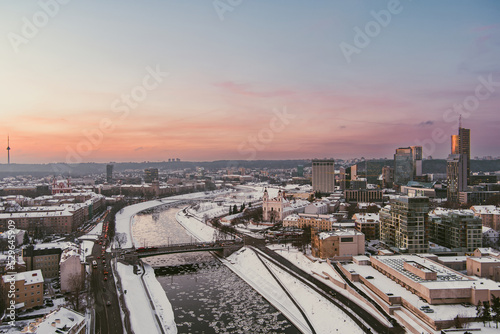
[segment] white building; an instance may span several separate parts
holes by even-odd
[[[78,247],[70,247],[65,249],[61,255],[60,266],[60,274],[61,292],[67,292],[74,291],[79,286],[81,290],[83,284],[85,275],[85,268],[83,256],[80,251]]]
[[[325,202],[313,202],[305,207],[304,213],[309,214],[327,214],[328,212],[328,204]]]
[[[500,233],[489,227],[483,226],[482,229],[483,236],[483,240],[486,244],[487,245],[496,245],[498,242]]]

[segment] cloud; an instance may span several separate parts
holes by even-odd
[[[422,122],[417,125],[421,127],[431,126],[435,123],[434,122],[430,120],[427,121],[423,122]]]

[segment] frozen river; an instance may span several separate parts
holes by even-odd
[[[208,253],[192,253],[160,256],[144,260],[154,267],[170,266],[169,270],[157,271],[157,277],[172,305],[179,333],[300,333],[297,329],[277,310],[246,283]],[[178,208],[159,212],[136,215],[132,229],[132,233],[138,247],[190,242],[192,238],[183,227],[178,224],[174,218]]]

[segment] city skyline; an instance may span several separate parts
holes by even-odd
[[[164,161],[172,157],[190,161],[338,158],[390,158],[397,147],[423,146],[423,157],[446,158],[450,149],[451,135],[457,133],[459,113],[464,127],[471,130],[471,156],[498,156],[500,84],[500,4],[495,1],[483,1],[480,6],[467,1],[418,2],[402,1],[320,2],[313,5],[296,1],[286,2],[243,1],[236,5],[217,6],[218,2],[168,3],[148,2],[147,6],[130,1],[105,3],[54,1],[23,3],[10,1],[0,5],[0,31],[4,37],[0,43],[3,96],[0,102],[3,117],[0,126],[5,148],[10,147],[11,163],[142,161]],[[0,162],[7,163],[6,151]]]

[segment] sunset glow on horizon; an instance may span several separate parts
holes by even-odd
[[[11,163],[142,161],[163,161],[173,158],[195,161],[263,159],[353,158],[391,158],[397,147],[423,145],[425,157],[444,158],[450,151],[450,136],[458,131],[458,115],[462,114],[463,126],[471,129],[471,156],[500,156],[500,3],[494,0],[477,3],[469,1],[320,1],[313,4],[305,1],[243,1],[230,11],[220,12],[211,1],[147,1],[139,3],[135,1],[52,1],[58,5],[49,11],[38,2],[5,1],[0,6],[1,56],[0,145],[4,150],[0,163],[7,163],[7,136],[10,136]],[[346,55],[345,44],[353,49]]]

